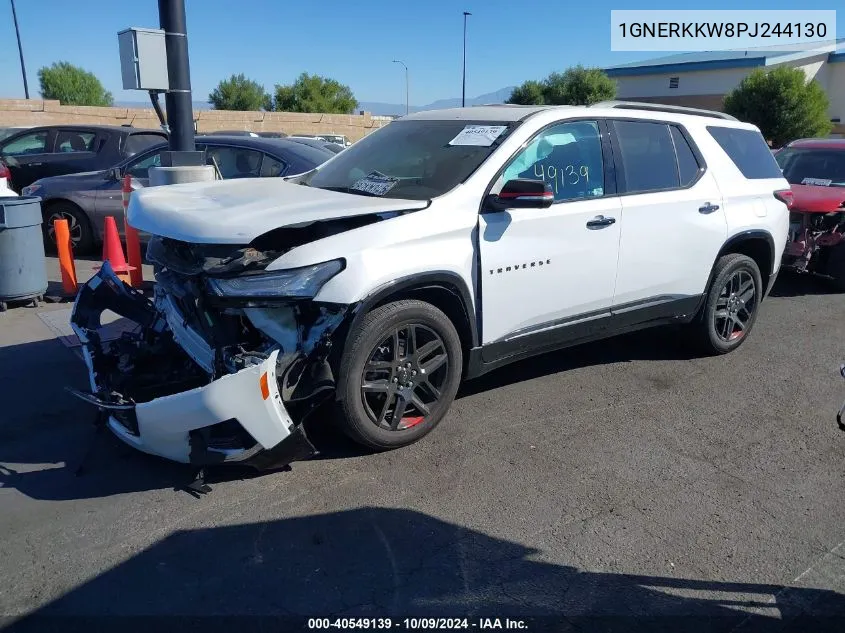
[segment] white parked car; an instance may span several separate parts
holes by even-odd
[[[193,465],[239,461],[262,469],[312,454],[302,422],[326,400],[345,431],[358,442],[376,449],[396,448],[419,440],[444,419],[461,382],[513,361],[631,330],[664,324],[684,324],[707,353],[730,353],[746,340],[776,276],[787,236],[789,187],[757,128],[718,113],[663,106],[612,102],[589,107],[479,107],[415,113],[374,132],[314,170],[294,178],[188,184],[151,188],[133,193],[128,212],[131,225],[154,236],[147,255],[157,266],[154,302],[118,282],[107,266],[81,290],[73,310],[72,325],[85,344],[92,392],[77,394],[109,413],[108,425],[122,440],[143,451]],[[100,312],[108,308],[139,322],[139,334],[101,345],[97,334]]]
[[[11,187],[11,173],[7,166],[0,160],[0,197],[17,197],[18,195]]]

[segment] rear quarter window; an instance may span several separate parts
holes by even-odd
[[[126,156],[130,156],[145,150],[153,146],[161,143],[167,140],[164,135],[139,133],[130,135],[125,139],[123,153]]]
[[[729,157],[746,179],[761,179],[782,178],[783,174],[771,151],[760,132],[753,130],[715,126],[708,126],[707,130]]]

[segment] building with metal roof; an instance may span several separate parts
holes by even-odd
[[[834,124],[833,135],[845,135],[845,39],[820,43],[804,50],[766,48],[760,49],[683,53],[608,67],[603,70],[617,82],[617,99],[660,103],[718,110],[722,109],[724,96],[738,85],[749,73],[758,68],[769,69],[785,65],[802,69],[808,78],[817,80],[830,98],[830,117]]]

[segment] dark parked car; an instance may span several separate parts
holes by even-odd
[[[55,250],[53,220],[62,218],[68,221],[74,249],[79,252],[89,251],[102,240],[104,217],[111,215],[122,219],[122,177],[128,173],[140,186],[149,186],[148,171],[150,167],[160,166],[161,153],[168,145],[161,143],[106,170],[43,178],[24,189],[24,195],[36,195],[42,198],[42,210],[44,218],[45,246],[50,250]],[[332,152],[282,139],[270,139],[250,137],[209,136],[196,136],[197,149],[206,152],[206,163],[216,165],[223,179],[258,177],[279,177],[307,172],[334,156]],[[123,226],[122,220],[116,223],[122,234]]]
[[[19,193],[22,188],[41,178],[108,168],[168,138],[163,131],[117,126],[76,125],[36,126],[19,132],[0,140],[0,160],[9,167],[11,174],[11,187]]]
[[[317,138],[296,136],[288,136],[288,140],[311,146],[328,150],[335,154],[339,153],[345,149],[345,147],[336,143]]]

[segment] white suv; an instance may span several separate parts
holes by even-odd
[[[331,409],[348,435],[371,448],[387,449],[410,444],[431,431],[446,414],[461,382],[521,358],[648,326],[681,322],[708,353],[726,353],[744,343],[776,275],[787,237],[789,187],[758,129],[719,113],[653,105],[611,102],[589,107],[482,107],[423,112],[392,122],[307,174],[285,179],[240,180],[149,188],[133,193],[128,211],[131,224],[153,235],[147,255],[157,266],[154,301],[118,282],[107,266],[80,291],[71,322],[85,345],[92,392],[77,394],[96,405],[119,438],[143,451],[194,464],[241,462],[261,468],[277,466],[313,453],[302,424],[314,410],[317,425]],[[139,332],[108,343],[100,340],[99,313],[108,308],[140,323]]]

